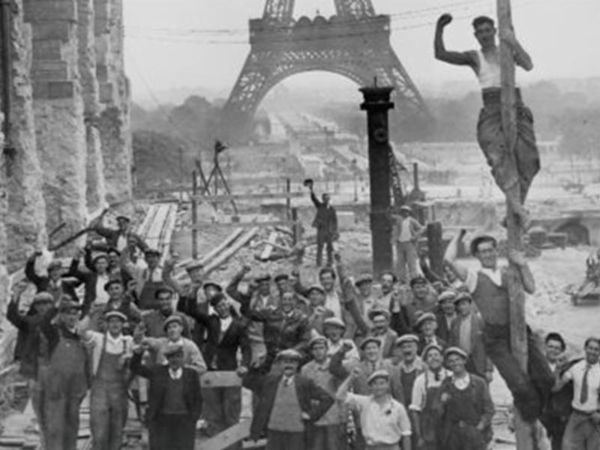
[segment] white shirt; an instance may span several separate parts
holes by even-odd
[[[501,73],[499,61],[499,51],[487,56],[491,59],[489,61],[481,50],[477,50],[477,52],[479,63],[479,69],[477,74],[481,88],[483,89],[488,88],[501,88]]]
[[[412,237],[411,235],[410,224],[410,218],[405,218],[407,219],[402,219],[400,226],[400,233],[398,237],[398,242],[403,242],[403,243],[411,241]]]
[[[175,380],[179,380],[182,376],[183,372],[183,367],[182,369],[181,367],[174,371],[173,370],[169,368],[169,374],[171,379]]]
[[[230,315],[229,317],[220,319],[220,331],[223,333],[227,331],[231,324],[233,319],[232,318]]]
[[[112,337],[110,333],[106,333],[106,343],[105,352],[112,354],[121,354],[125,352],[127,345],[124,335],[121,334],[114,338]]]
[[[413,386],[411,402],[409,409],[413,411],[421,412],[426,405],[427,391],[430,388],[440,387],[446,377],[450,376],[450,372],[442,368],[439,374],[439,380],[435,380],[435,374],[428,370],[422,374],[418,375]]]
[[[342,310],[340,301],[336,290],[332,290],[334,291],[326,294],[325,304],[325,308],[333,312],[335,318],[342,319]]]
[[[412,433],[410,420],[405,407],[390,396],[387,402],[380,404],[374,400],[372,396],[366,396],[349,393],[346,399],[346,403],[360,412],[360,421],[363,435],[368,446],[383,445],[395,445],[399,443],[403,436],[410,436]]]
[[[563,381],[572,380],[574,387],[574,394],[572,402],[572,407],[577,410],[587,412],[593,412],[598,410],[600,406],[598,400],[600,389],[600,364],[597,363],[591,366],[587,376],[588,392],[587,401],[583,405],[580,401],[584,374],[588,365],[587,360],[582,360],[571,367],[563,376]]]
[[[471,379],[470,381],[470,376],[467,372],[466,375],[460,378],[453,377],[453,383],[456,388],[460,390],[465,390],[469,386]]]
[[[146,277],[146,281],[155,282],[159,283],[163,281],[162,276],[162,268],[158,267],[154,269],[153,270],[148,268],[147,270]]]
[[[471,354],[471,350],[472,344],[471,340],[472,328],[472,317],[470,313],[467,317],[459,317],[455,320],[459,320],[459,347],[463,350],[468,354]]]
[[[477,270],[473,269],[468,270],[466,279],[464,283],[468,289],[470,293],[474,292],[477,286],[478,275],[480,272],[486,275],[496,286],[501,287],[502,285],[502,273],[503,267],[498,266],[495,270],[481,267]]]
[[[109,281],[109,277],[107,273],[106,275],[98,275],[96,283],[95,292],[95,304],[104,304],[108,303],[109,299],[109,295],[104,288],[105,284]]]
[[[120,234],[117,239],[116,246],[117,250],[120,252],[126,248],[128,244],[128,243],[127,239],[125,235]]]

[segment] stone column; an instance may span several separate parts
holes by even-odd
[[[86,134],[84,123],[84,107],[78,67],[78,37],[77,32],[78,10],[76,0],[25,0],[25,19],[32,25],[33,35],[33,90],[37,145],[44,174],[44,196],[46,203],[47,227],[50,231],[63,222],[67,223],[65,233],[74,233],[84,227],[86,216],[86,161],[87,157]]]
[[[36,147],[31,79],[30,77],[32,52],[31,27],[24,23],[22,0],[12,0],[11,42],[12,68],[12,89],[11,96],[12,102],[10,144],[13,151],[6,157],[7,171],[7,179],[8,209],[6,225],[9,238],[7,245],[7,256],[11,269],[15,269],[36,249],[45,245],[47,240],[45,203],[42,193],[42,173]]]
[[[100,87],[100,101],[103,108],[99,120],[99,128],[105,167],[105,177],[107,188],[107,200],[111,203],[130,199],[132,195],[132,178],[131,174],[133,161],[132,152],[130,126],[130,94],[128,81],[124,73],[123,46],[123,5],[122,0],[93,0],[96,14],[95,21],[97,72],[97,77]]]
[[[92,211],[102,207],[105,202],[106,190],[104,175],[104,165],[101,147],[100,134],[98,129],[100,109],[99,96],[99,87],[96,75],[95,20],[94,4],[93,0],[78,0],[78,21],[79,69],[84,105],[87,152],[87,204],[88,210]]]

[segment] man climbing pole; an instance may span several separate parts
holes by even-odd
[[[477,75],[482,90],[483,104],[479,117],[477,128],[477,140],[491,168],[496,183],[505,194],[520,226],[524,229],[528,229],[529,219],[524,204],[529,189],[534,177],[540,169],[539,157],[533,125],[533,117],[529,108],[523,104],[519,88],[515,89],[516,103],[517,131],[514,144],[514,158],[510,155],[511,149],[507,144],[507,137],[504,132],[501,106],[501,76],[500,49],[496,42],[497,31],[493,19],[483,16],[475,18],[472,23],[476,38],[481,46],[479,50],[460,52],[446,50],[443,37],[444,28],[453,20],[451,14],[444,14],[438,19],[434,43],[436,59],[450,64],[469,66]],[[515,63],[529,72],[534,67],[531,58],[516,38],[512,29],[501,33],[501,40],[506,42],[512,51]]]

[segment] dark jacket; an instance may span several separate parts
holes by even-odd
[[[254,414],[251,426],[250,435],[251,439],[258,440],[267,429],[273,407],[276,397],[278,387],[283,375],[269,374],[264,373],[264,369],[259,369],[253,368],[248,372],[243,381],[243,386],[253,391],[259,402]],[[334,399],[323,389],[316,385],[313,380],[300,375],[296,374],[294,379],[297,395],[301,410],[309,415],[310,419],[309,422],[314,422],[320,419],[329,409],[334,404]]]
[[[45,276],[39,276],[35,271],[35,259],[42,253],[34,253],[27,261],[25,267],[25,275],[28,280],[36,286],[37,292],[48,292],[55,296],[55,301],[59,300],[53,291],[49,289],[50,283],[49,277]],[[75,301],[79,302],[75,289],[80,283],[73,282],[61,279],[61,291],[66,294],[72,297]]]
[[[16,345],[14,352],[14,360],[20,362],[20,373],[26,377],[31,378],[35,378],[37,373],[38,357],[44,350],[40,347],[41,343],[40,326],[45,316],[35,313],[34,308],[30,308],[26,315],[22,315],[19,311],[19,305],[18,301],[10,301],[7,307],[6,319],[18,330]]]
[[[135,353],[131,360],[131,371],[135,374],[148,379],[149,383],[148,397],[149,401],[147,415],[149,421],[157,419],[163,405],[167,385],[169,377],[169,371],[168,366],[156,366],[148,367],[141,364],[142,353]],[[189,414],[194,420],[198,420],[202,409],[202,399],[198,374],[195,370],[184,367],[182,377],[184,385],[183,386],[184,398]]]
[[[481,377],[485,377],[485,373],[493,371],[493,365],[491,361],[487,356],[483,340],[483,322],[479,314],[472,312],[470,316],[467,320],[471,320],[471,350],[468,369]],[[452,346],[459,346],[459,342],[461,318],[457,317],[453,322],[450,334],[450,340],[449,344]]]
[[[109,247],[117,248],[118,240],[121,234],[119,230],[115,229],[111,229],[99,226],[94,229],[97,234],[105,238]],[[125,234],[128,244],[134,244],[138,247],[145,252],[149,247],[145,241],[138,235],[131,231],[129,231]]]
[[[295,349],[303,355],[307,354],[310,337],[310,327],[308,317],[298,310],[292,310],[291,315],[286,315],[281,308],[268,308],[260,310],[250,311],[250,318],[255,321],[264,323],[264,328],[263,332],[265,344],[267,349],[267,360],[272,361],[278,352],[285,349]]]
[[[127,287],[129,283],[133,278],[129,271],[121,266],[115,267],[110,267],[110,265],[108,270],[110,274],[111,278],[121,279],[125,288]],[[93,263],[92,253],[92,249],[89,247],[85,249],[84,259],[84,263],[86,267],[89,271],[94,272],[95,269]]]
[[[439,308],[435,313],[437,319],[438,327],[436,331],[436,335],[448,343],[451,343],[451,328],[453,322],[448,327],[445,314]],[[456,319],[456,316],[453,318]]]
[[[338,231],[337,215],[334,207],[330,205],[326,206],[320,201],[318,199],[314,193],[311,193],[311,199],[317,210],[315,218],[312,225],[319,232],[324,232],[333,235],[337,233]]]
[[[239,348],[242,353],[242,365],[248,367],[250,363],[251,355],[247,332],[244,324],[237,316],[232,316],[232,322],[229,327],[221,337],[221,318],[215,314],[209,315],[203,311],[196,305],[187,304],[180,302],[178,305],[178,310],[188,315],[194,319],[207,330],[207,339],[206,344],[203,350],[203,355],[208,366],[209,370],[215,370],[232,371],[237,369],[237,352]]]
[[[79,258],[73,258],[69,270],[69,275],[74,277],[81,281],[84,285],[84,298],[82,306],[82,315],[85,316],[90,310],[92,304],[96,298],[96,286],[98,278],[98,274],[95,272],[85,272],[79,269]]]

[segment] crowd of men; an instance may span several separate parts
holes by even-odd
[[[419,273],[400,281],[393,272],[382,273],[376,281],[370,274],[350,274],[340,255],[334,252],[332,264],[319,268],[317,284],[305,285],[299,273],[256,273],[246,265],[225,286],[206,277],[202,266],[194,263],[186,267],[191,282],[184,286],[173,276],[174,262],[159,264],[160,255],[130,231],[130,219],[121,215],[118,230],[95,228],[105,242],[92,241],[77,253],[66,271],[57,260],[50,263],[44,276],[36,271],[37,252],[27,262],[25,274],[38,290],[25,312],[19,304],[27,283],[15,286],[7,317],[19,330],[15,355],[23,375],[30,380],[32,401],[46,450],[75,450],[81,402],[89,394],[93,449],[114,450],[121,448],[130,398],[135,402],[138,414],[148,428],[151,450],[192,449],[199,431],[211,437],[240,422],[241,387],[201,388],[200,379],[208,371],[233,371],[254,394],[251,440],[266,438],[268,450],[309,450],[366,449],[485,450],[491,443],[494,408],[488,387],[496,368],[514,395],[516,408],[526,422],[542,421],[555,449],[599,449],[600,340],[591,337],[585,344],[585,359],[566,361],[564,338],[553,332],[546,337],[545,352],[531,335],[528,372],[521,371],[510,351],[508,336],[508,297],[506,270],[499,265],[496,239],[484,235],[471,240],[470,249],[482,267],[466,270],[456,258],[463,232],[450,243],[446,254],[447,274],[431,280]],[[518,265],[524,286],[531,293],[536,287],[523,255],[514,253],[509,258]],[[204,428],[197,432],[198,419],[203,418]]]

